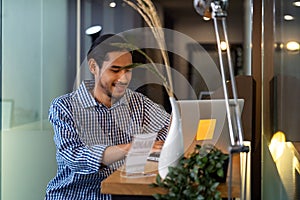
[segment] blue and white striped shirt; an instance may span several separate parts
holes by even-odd
[[[124,160],[117,161],[109,166],[101,165],[104,150],[109,146],[127,143],[131,141],[132,135],[142,133],[158,133],[157,140],[163,140],[165,139],[170,121],[170,115],[163,110],[156,104],[142,94],[127,89],[124,96],[110,108],[108,108],[94,99],[89,91],[94,87],[94,81],[84,81],[76,91],[57,98],[52,102],[49,112],[49,120],[52,124],[54,129],[54,141],[57,149],[56,156],[58,168],[56,176],[50,181],[47,187],[45,200],[110,200],[112,196],[100,193],[101,187],[101,181],[108,177],[111,173],[123,164]]]

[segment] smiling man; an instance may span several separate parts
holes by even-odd
[[[49,114],[49,120],[52,124],[54,129],[54,140],[56,147],[56,158],[58,167],[56,176],[50,181],[47,187],[45,199],[50,200],[87,200],[107,200],[112,199],[110,195],[100,193],[101,189],[101,182],[124,163],[124,158],[131,146],[131,140],[133,135],[138,134],[157,133],[156,142],[154,148],[161,148],[167,133],[170,120],[170,115],[164,111],[161,107],[142,94],[129,90],[128,86],[132,77],[132,70],[124,67],[132,64],[132,56],[129,50],[110,45],[113,43],[125,43],[124,39],[115,35],[104,35],[97,39],[92,45],[88,53],[87,58],[90,72],[93,74],[94,80],[84,80],[77,90],[54,99],[50,107]]]
[[[132,69],[122,69],[132,63],[132,57],[130,52],[124,51],[119,51],[117,52],[110,52],[106,54],[107,60],[104,61],[101,68],[99,66],[96,60],[92,58],[88,60],[90,70],[95,78],[95,86],[92,92],[94,96],[97,101],[102,103],[108,107],[109,107],[121,98],[124,94],[130,82],[132,75]]]

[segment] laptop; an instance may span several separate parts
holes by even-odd
[[[228,125],[225,100],[223,99],[214,99],[210,100],[181,100],[177,101],[179,106],[182,122],[182,127],[184,142],[184,149],[185,151],[190,147],[194,140],[196,140],[202,145],[206,143],[212,144],[225,153],[229,152],[229,147],[231,143]],[[234,103],[233,99],[229,99],[230,112],[232,119],[234,115]],[[244,99],[238,99],[238,103],[240,110],[240,116],[244,106]]]
[[[225,99],[214,99],[210,100],[177,100],[181,116],[183,137],[184,143],[184,151],[186,152],[190,147],[196,139],[201,145],[208,144],[212,144],[225,153],[229,153],[229,146],[231,145],[229,129],[227,118]],[[160,152],[154,152],[149,155],[148,160],[153,161],[159,161]],[[231,117],[235,116],[234,115],[234,103],[233,99],[229,99]],[[244,105],[244,99],[237,99],[240,110],[240,118]]]

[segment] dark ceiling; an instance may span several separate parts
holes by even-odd
[[[190,18],[191,20],[200,17],[196,11],[195,10],[193,4],[193,0],[153,0],[153,2],[156,2],[163,6],[164,9],[170,17],[177,18],[179,17],[184,18]],[[244,10],[240,8],[243,8],[243,4],[244,0],[231,0],[233,1],[228,1],[228,11],[231,15],[236,14],[240,15],[243,11]]]
[[[275,31],[277,31],[277,39],[284,41],[291,40],[291,39],[300,41],[300,29],[298,28],[300,23],[300,7],[296,7],[292,4],[296,0],[275,0],[274,15],[276,17],[274,22],[276,25]],[[170,18],[176,21],[179,18],[183,19],[183,18],[187,19],[192,22],[195,20],[199,20],[201,17],[195,10],[193,6],[193,0],[153,0],[154,3],[160,4],[163,8],[166,15]],[[254,1],[251,0],[228,0],[228,21],[235,21],[236,18],[242,18],[246,7],[246,1],[248,4]],[[287,14],[293,16],[294,18],[293,20],[289,21],[284,20],[284,15],[288,15]],[[289,30],[289,32],[284,35],[280,33],[284,30]],[[243,27],[242,23],[240,26]]]

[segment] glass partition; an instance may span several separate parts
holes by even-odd
[[[75,56],[72,45],[76,43],[75,37],[68,32],[75,30],[75,26],[69,26],[69,20],[76,18],[68,0],[56,0],[50,1],[36,0],[22,1],[2,0],[2,16],[1,20],[2,26],[2,53],[1,57],[2,73],[1,81],[2,87],[1,103],[2,107],[1,154],[1,199],[43,199],[46,184],[56,172],[55,151],[52,128],[47,120],[48,110],[51,100],[55,97],[71,90],[76,71],[74,65]]]
[[[277,101],[275,103],[275,108],[274,131],[279,130],[284,132],[288,141],[300,141],[300,136],[299,132],[300,126],[297,119],[299,116],[300,106],[297,99],[299,99],[300,95],[299,91],[300,87],[300,70],[299,66],[300,60],[300,51],[299,47],[300,39],[300,7],[291,1],[281,1],[277,0],[276,2],[275,27],[275,38],[274,69],[274,80],[275,84],[274,93],[274,97]]]
[[[48,111],[51,101],[56,97],[72,91],[77,71],[77,67],[81,64],[92,41],[90,36],[85,34],[86,29],[97,24],[103,25],[102,32],[114,33],[135,27],[140,21],[133,10],[123,9],[121,3],[114,9],[109,6],[110,1],[82,0],[29,0],[25,1],[7,0],[2,0],[2,13],[1,17],[2,31],[1,61],[2,71],[1,83],[2,87],[1,106],[1,186],[1,199],[21,199],[40,200],[44,198],[46,186],[49,181],[56,174],[55,147],[53,140],[53,131],[48,119]]]
[[[300,147],[299,149],[300,136],[299,131],[300,127],[299,118],[300,109],[299,100],[300,95],[299,91],[300,87],[300,70],[299,66],[300,60],[300,50],[299,46],[300,38],[300,31],[299,27],[300,23],[300,2],[294,1],[274,0],[274,42],[273,71],[274,75],[270,83],[270,105],[265,105],[270,107],[271,134],[269,138],[265,133],[263,148],[263,199],[300,199],[300,181],[299,155]],[[269,115],[265,113],[263,115]]]

